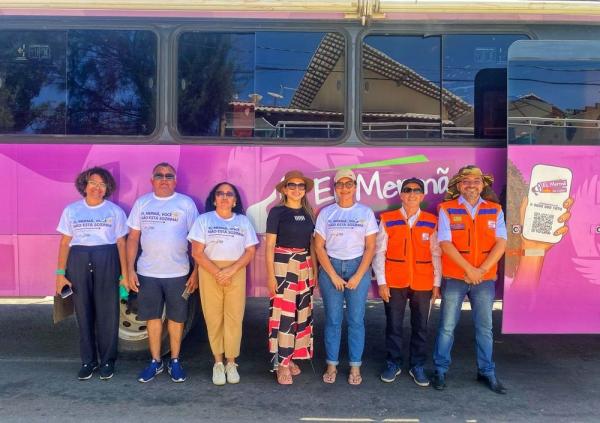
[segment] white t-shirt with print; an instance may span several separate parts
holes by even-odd
[[[89,206],[84,199],[70,204],[63,210],[57,229],[57,231],[72,238],[69,245],[93,246],[111,244],[115,244],[118,238],[125,236],[128,231],[126,223],[126,216],[123,210],[115,204],[107,200],[96,206]]]
[[[346,260],[352,259],[363,255],[365,246],[365,237],[378,232],[378,226],[373,211],[368,207],[356,202],[353,206],[346,208],[342,208],[336,202],[324,208],[318,215],[315,230],[316,233],[322,236],[325,240],[325,247],[329,256],[337,259]]]
[[[222,219],[214,210],[200,215],[196,220],[188,236],[188,240],[200,242],[205,245],[204,252],[210,260],[235,261],[239,259],[244,253],[247,247],[258,244],[258,240],[254,229],[249,220],[246,216],[239,214],[234,214],[230,219]]]
[[[141,244],[142,252],[137,263],[137,273],[143,276],[161,278],[168,278],[184,276],[189,273],[189,263],[187,235],[198,215],[198,211],[194,202],[190,197],[176,192],[170,197],[158,197],[153,193],[149,193],[137,199],[126,222],[131,229],[141,230]]]

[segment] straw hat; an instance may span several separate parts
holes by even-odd
[[[458,183],[464,178],[468,176],[477,176],[482,178],[484,184],[484,188],[481,195],[483,199],[495,202],[499,202],[497,196],[491,188],[494,181],[492,174],[484,174],[480,168],[474,165],[468,165],[459,169],[458,173],[453,176],[449,182],[447,193],[445,195],[445,200],[451,200],[460,196],[460,193],[458,189]]]
[[[279,183],[276,186],[277,191],[283,193],[283,189],[287,184],[290,180],[295,178],[302,179],[306,185],[306,192],[310,192],[313,188],[314,184],[313,180],[305,176],[301,171],[297,170],[293,170],[286,173],[283,180]]]

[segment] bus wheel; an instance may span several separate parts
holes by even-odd
[[[131,294],[127,300],[120,300],[120,307],[119,338],[119,352],[124,353],[131,353],[148,351],[148,336],[146,322],[138,319],[137,294]],[[198,320],[199,310],[199,299],[198,290],[188,298],[188,313],[184,328],[183,337],[185,337]],[[161,355],[166,354],[170,350],[165,312],[163,310],[163,325],[161,351]]]

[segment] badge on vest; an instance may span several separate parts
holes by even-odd
[[[422,240],[424,241],[428,241],[430,238],[430,234],[428,233],[422,233]]]
[[[491,229],[496,229],[496,221],[492,220],[489,220],[488,223],[488,228]]]
[[[451,224],[450,227],[451,230],[463,230],[465,229],[465,225],[461,223],[459,224]]]
[[[452,222],[462,222],[462,217],[460,216],[452,216]]]

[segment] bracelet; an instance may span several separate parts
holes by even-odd
[[[66,273],[65,269],[56,269],[55,273],[56,275],[60,275],[64,276]]]
[[[121,274],[118,279],[120,281],[122,281],[124,278],[123,274],[122,276]]]

